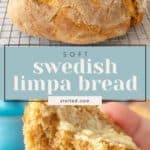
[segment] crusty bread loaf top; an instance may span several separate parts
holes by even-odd
[[[86,44],[99,42],[108,39],[125,34],[130,27],[142,21],[144,11],[141,0],[80,0],[18,0],[9,0],[8,13],[14,24],[18,28],[22,31],[35,36],[46,38],[52,40],[56,40],[65,42],[69,43],[80,44]]]
[[[70,8],[72,9],[72,14],[69,14],[69,16],[72,20],[73,22],[82,23],[90,25],[98,25],[102,24],[107,25],[115,24],[124,20],[128,17],[131,19],[131,24],[134,25],[132,24],[136,25],[140,21],[141,17],[139,14],[144,12],[143,1],[144,0],[104,0],[106,1],[98,0],[35,0],[40,4],[44,4],[50,6],[51,10],[55,9],[55,12],[52,17],[55,17],[59,11],[63,8]],[[76,10],[76,14],[73,10],[73,9]]]

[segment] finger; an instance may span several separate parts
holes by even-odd
[[[137,125],[139,124],[141,120],[140,121],[140,117],[137,117],[137,115],[131,111],[125,106],[119,103],[109,103],[104,105],[103,104],[102,111],[103,111],[109,115],[113,120],[116,123],[122,128],[130,135],[133,135],[136,129],[135,126],[139,126]]]
[[[150,122],[146,120],[145,120],[140,117],[135,113],[131,111],[128,107],[119,103],[109,103],[104,105],[103,104],[102,111],[104,111],[106,113],[112,118],[114,122],[120,126],[127,134],[131,136],[138,146],[142,148],[142,150],[149,150],[150,148]]]

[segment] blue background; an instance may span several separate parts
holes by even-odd
[[[69,46],[65,47],[52,46],[50,47],[7,47],[6,50],[6,89],[6,99],[21,99],[25,100],[35,98],[48,98],[47,92],[22,92],[17,92],[17,93],[13,91],[13,75],[20,75],[18,76],[24,75],[26,79],[44,79],[46,80],[51,79],[55,79],[60,80],[65,78],[71,80],[72,85],[73,87],[71,92],[64,92],[60,91],[60,90],[53,94],[53,96],[65,95],[67,96],[71,95],[72,96],[76,95],[81,96],[101,96],[105,99],[127,100],[128,99],[145,99],[145,46],[117,46],[111,47],[107,46],[101,47],[96,46],[74,47]],[[106,74],[98,75],[85,75],[84,77],[88,79],[105,79],[109,78],[113,80],[118,78],[126,80],[133,75],[138,75],[138,92],[127,92],[129,91],[119,92],[112,91],[110,92],[106,92],[98,90],[94,92],[89,91],[87,92],[81,92],[79,93],[78,89],[77,80],[77,76],[73,74],[69,75],[65,75],[62,73],[55,75],[44,74],[39,76],[32,73],[33,69],[33,62],[57,62],[59,61],[64,62],[68,61],[73,62],[79,61],[78,57],[72,59],[68,58],[64,59],[62,55],[64,51],[70,52],[71,51],[88,51],[88,58],[90,58],[94,61],[98,61],[103,62],[107,58],[111,59],[113,62],[117,63],[119,73],[116,75],[104,75]]]
[[[4,97],[4,48],[2,47],[0,47],[0,99],[3,99]]]
[[[150,46],[148,46],[147,49],[147,97],[150,101]]]

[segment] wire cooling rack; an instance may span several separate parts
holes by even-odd
[[[39,38],[31,37],[33,36],[28,36],[27,34],[20,32],[13,26],[11,22],[7,16],[7,10],[8,0],[0,0],[0,45],[8,45],[15,44],[22,45],[20,44],[27,45],[25,44],[30,45],[59,45],[63,43],[51,41]],[[104,43],[100,43],[99,45],[101,44],[105,44],[109,45],[116,44],[116,45],[121,44],[143,44],[150,45],[150,1],[148,7],[146,14],[142,23],[136,27],[135,28],[131,28],[127,34],[118,38],[115,38],[111,40],[109,40]]]

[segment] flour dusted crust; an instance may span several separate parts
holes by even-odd
[[[24,122],[23,133],[24,133],[25,149],[28,150],[137,150],[137,148],[130,137],[128,136],[111,122],[112,121],[99,111],[101,110],[95,106],[48,106],[47,103],[41,102],[30,102],[26,108],[25,113],[23,118]]]
[[[32,35],[45,38],[51,40],[55,40],[64,42],[68,43],[79,44],[85,44],[94,43],[102,41],[118,36],[125,34],[130,27],[135,25],[141,21],[143,17],[144,10],[142,0],[9,0],[8,10],[8,14],[12,21],[15,26],[22,31]]]

